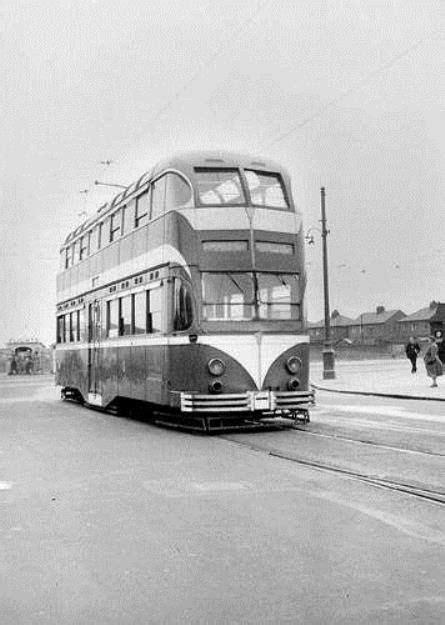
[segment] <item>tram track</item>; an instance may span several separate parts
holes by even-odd
[[[356,471],[327,463],[287,454],[276,449],[268,449],[263,446],[252,444],[254,443],[237,440],[229,435],[220,435],[221,438],[235,444],[272,457],[291,462],[295,464],[312,468],[325,472],[350,478],[377,487],[410,495],[436,504],[445,505],[445,492],[427,488],[423,486],[381,478],[373,475]]]
[[[436,457],[444,457],[445,454],[438,453],[426,450],[422,450],[405,447],[397,447],[395,446],[361,438],[353,438],[343,435],[314,431],[310,431],[303,427],[295,425],[291,429],[299,431],[311,436],[317,436],[337,440],[366,445],[399,452],[418,454]]]
[[[384,479],[368,473],[364,473],[336,465],[292,455],[280,450],[236,439],[234,434],[219,432],[212,433],[220,439],[268,456],[335,475],[342,476],[383,489],[410,495],[422,500],[441,505],[445,505],[445,491],[430,489],[419,484],[411,484],[406,482]],[[304,426],[281,424],[273,426],[269,424],[267,428],[279,430],[290,429],[297,430],[311,435],[360,444],[367,444],[387,450],[393,450],[399,452],[419,453],[427,456],[440,457],[444,455],[395,447],[369,441],[359,440],[342,436],[307,431]],[[206,434],[201,428],[192,428],[166,420],[167,413],[155,411],[151,413],[149,421],[154,425],[171,427],[194,433]],[[133,418],[141,418],[142,415],[124,413],[120,411],[113,411],[91,406],[98,412]],[[144,414],[143,421],[147,420]]]

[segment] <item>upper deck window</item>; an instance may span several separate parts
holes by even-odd
[[[92,231],[92,235],[90,241],[90,253],[92,254],[96,252],[101,248],[102,230],[102,222],[98,224],[97,224]]]
[[[166,177],[165,175],[153,182],[151,186],[152,191],[151,212],[150,219],[154,219],[160,216],[164,213],[165,203]]]
[[[122,222],[123,210],[119,209],[115,213],[111,215],[110,222],[110,226],[109,241],[111,242],[115,240],[120,236],[122,228]]]
[[[71,246],[69,246],[65,248],[65,261],[64,265],[65,269],[69,268],[71,263]]]
[[[245,174],[253,206],[254,205],[285,210],[289,210],[289,205],[285,193],[283,182],[281,176],[276,173],[263,172],[251,170],[245,170]]]
[[[191,188],[183,178],[177,174],[173,173],[168,173],[166,176],[166,197],[165,202],[166,210],[177,207],[183,206],[189,202],[191,198]]]
[[[136,228],[146,223],[148,219],[150,208],[150,202],[151,192],[150,187],[149,189],[137,197],[136,202],[135,215],[135,219],[134,224]]]
[[[90,252],[90,242],[91,232],[88,232],[80,238],[79,255],[79,260],[82,260],[88,256]]]
[[[242,186],[240,176],[237,169],[233,169],[195,168],[198,190],[199,202],[204,205],[241,205],[246,204],[246,200]]]

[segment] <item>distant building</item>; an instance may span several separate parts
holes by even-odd
[[[349,338],[351,325],[355,322],[353,319],[340,314],[337,310],[334,310],[331,315],[330,320],[332,339],[333,343],[340,341],[345,338]],[[324,326],[325,328],[324,320],[316,322],[308,322],[307,327],[307,332],[312,343],[321,343],[324,339]]]
[[[375,345],[389,343],[396,343],[400,342],[400,331],[398,321],[406,317],[405,313],[399,309],[395,310],[386,310],[384,306],[377,306],[375,312],[366,312],[361,314],[353,323],[350,329],[350,333],[349,338],[354,342],[370,345]]]
[[[52,372],[53,368],[52,361],[52,350],[39,341],[35,338],[24,338],[20,339],[11,339],[6,343],[5,347],[0,349],[0,370],[7,373],[10,372],[10,365],[13,355],[15,359],[18,373],[24,373],[27,371],[34,373],[47,373]]]
[[[420,337],[431,335],[435,330],[440,329],[445,330],[445,303],[432,301],[429,306],[421,309],[405,317],[398,322],[399,328],[399,335],[403,342],[407,341],[411,335]]]

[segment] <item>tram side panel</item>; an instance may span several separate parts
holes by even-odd
[[[77,389],[83,394],[87,391],[88,379],[88,353],[86,349],[59,349],[56,350],[56,384],[65,387]]]
[[[144,345],[133,345],[130,349],[130,355],[131,359],[130,366],[128,370],[128,376],[130,379],[131,397],[137,400],[146,401],[146,371],[147,367],[146,348]]]

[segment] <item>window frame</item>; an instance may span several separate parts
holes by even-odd
[[[244,178],[248,197],[250,205],[256,208],[261,208],[271,210],[278,210],[284,212],[292,212],[292,208],[289,195],[281,172],[273,171],[266,171],[254,169],[247,167],[243,169],[243,178]],[[274,206],[266,204],[262,204],[254,203],[252,197],[252,192],[255,190],[250,188],[248,177],[249,172],[257,175],[270,176],[276,176],[280,184],[286,206],[284,207]]]
[[[123,219],[123,209],[119,208],[110,215],[109,232],[109,244],[116,240],[120,237],[122,233]],[[118,215],[119,221],[118,226],[114,225],[114,220]]]
[[[134,222],[134,229],[146,224],[150,220],[151,206],[151,195],[152,197],[151,183],[145,191],[139,194],[135,199]],[[139,200],[147,195],[148,204],[146,212],[138,215]]]
[[[150,206],[149,221],[157,219],[165,215],[166,209],[165,202],[166,204],[167,171],[155,179],[151,181],[150,186]],[[156,185],[162,183],[164,188],[159,190],[162,198],[162,208],[160,212],[154,216],[153,214],[155,193],[156,191]]]
[[[195,206],[203,208],[211,208],[238,207],[247,206],[249,203],[249,196],[247,192],[246,186],[243,173],[240,167],[221,166],[217,167],[202,167],[198,166],[193,168],[193,172],[195,176],[195,183],[194,187],[195,197]],[[215,171],[224,172],[232,172],[238,174],[240,186],[243,196],[243,201],[237,202],[205,203],[201,201],[201,195],[199,186],[198,175],[200,173],[206,173],[217,172]]]
[[[79,261],[81,261],[88,257],[90,254],[90,247],[91,231],[89,231],[80,237],[79,242]],[[86,242],[86,243],[85,247],[83,244]]]
[[[118,336],[131,336],[133,333],[133,301],[132,294],[128,293],[119,297],[118,314],[119,321],[118,326]],[[125,323],[125,319],[123,316],[124,301],[125,299],[128,305],[129,302],[129,325]],[[129,331],[125,331],[126,327],[129,327]]]

